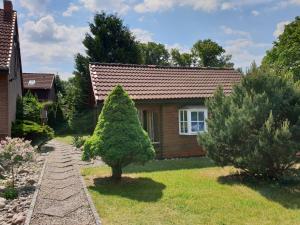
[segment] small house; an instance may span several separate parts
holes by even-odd
[[[11,127],[12,123],[16,118],[16,104],[18,96],[22,96],[22,70],[20,49],[18,28],[17,17],[17,12],[13,10],[13,5],[11,1],[3,0],[4,5],[3,9],[0,9],[0,139],[11,135]]]
[[[157,66],[91,63],[90,66],[90,73],[92,85],[92,91],[95,105],[98,109],[99,113],[106,97],[113,88],[118,84],[123,86],[135,103],[142,126],[148,133],[156,149],[158,159],[159,158],[188,157],[205,155],[205,151],[197,144],[197,134],[207,130],[206,120],[209,114],[205,104],[206,99],[212,97],[218,86],[222,86],[224,90],[225,94],[230,94],[234,84],[239,83],[242,77],[240,73],[233,69],[209,68],[171,67]]]
[[[40,102],[51,101],[55,101],[56,97],[55,88],[55,76],[54,74],[42,73],[23,73],[23,81],[24,93],[31,92],[32,94],[37,96]]]

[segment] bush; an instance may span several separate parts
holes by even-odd
[[[80,136],[74,136],[72,139],[72,145],[77,148],[79,148],[83,146],[85,142],[85,141],[84,137]]]
[[[27,140],[31,140],[33,145],[40,145],[53,138],[54,137],[54,133],[53,129],[46,125],[40,125],[34,122],[24,120],[26,121],[17,121],[13,124],[12,129],[12,136],[15,137],[21,137],[26,139]]]
[[[8,200],[12,200],[17,198],[18,196],[18,192],[15,188],[11,187],[7,187],[7,189],[6,187],[3,193],[3,197]]]
[[[134,162],[140,163],[144,163],[154,158],[155,152],[147,133],[143,129],[139,121],[137,111],[133,102],[121,86],[116,86],[106,99],[96,127],[92,137],[87,140],[84,146],[83,160],[87,160],[96,156],[101,156],[103,161],[112,168],[112,178],[119,180],[122,174],[122,168]]]
[[[39,102],[36,96],[32,95],[32,93],[31,92],[27,92],[25,96],[23,98],[19,98],[17,101],[17,119],[20,120],[27,120],[35,122],[40,124],[41,122],[41,116],[42,104],[40,103]]]
[[[208,121],[208,132],[200,135],[198,139],[200,144],[208,151],[209,156],[220,166],[232,165],[254,176],[276,179],[281,177],[297,163],[300,161],[295,155],[300,148],[300,93],[293,81],[288,78],[272,75],[259,74],[257,75],[250,75],[243,79],[242,83],[235,87],[231,96],[226,98],[221,88],[217,91],[213,99],[209,100],[207,104],[210,115]]]
[[[96,111],[92,109],[88,110],[86,110],[82,112],[74,112],[71,117],[69,121],[69,125],[72,132],[72,133],[77,134],[91,134],[95,128],[95,115]]]
[[[7,171],[11,173],[12,177],[12,187],[14,187],[15,180],[17,173],[15,173],[15,167],[22,163],[22,162],[31,160],[32,159],[32,155],[35,149],[31,146],[30,141],[25,141],[24,139],[16,138],[8,138],[7,136],[7,138],[1,141],[0,144],[0,165]]]

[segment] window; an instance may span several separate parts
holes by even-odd
[[[206,124],[205,120],[207,117],[207,109],[203,107],[199,108],[191,108],[183,109],[179,110],[179,133],[183,135],[193,135],[206,131]]]
[[[28,85],[29,86],[34,86],[36,82],[35,80],[29,80]]]
[[[142,110],[138,110],[138,113],[141,124],[144,129],[148,133],[149,137],[153,143],[159,143],[159,132],[158,117],[158,113],[153,111]]]

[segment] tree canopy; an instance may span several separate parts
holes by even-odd
[[[193,58],[191,54],[189,53],[179,53],[181,52],[177,49],[171,49],[171,60],[173,65],[176,66],[188,67],[192,66],[193,62]]]
[[[231,58],[231,55],[225,55],[225,51],[222,46],[219,45],[215,42],[210,39],[206,39],[204,40],[200,40],[196,42],[193,46],[191,50],[194,60],[196,66],[209,67],[233,67],[233,63],[230,62]]]
[[[300,80],[300,50],[299,52],[300,46],[300,17],[296,17],[294,21],[289,24],[285,26],[284,32],[279,36],[277,41],[275,41],[272,49],[268,51],[262,62],[262,69],[269,69],[274,72],[280,72],[283,74],[286,72],[291,72],[294,76],[294,80]]]
[[[168,51],[163,44],[153,42],[149,42],[147,43],[141,43],[139,44],[140,48],[140,51],[142,60],[142,64],[151,65],[161,65],[166,66],[164,65],[169,65],[169,59],[170,55]]]

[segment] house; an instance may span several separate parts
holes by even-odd
[[[121,84],[134,101],[138,110],[139,117],[143,127],[148,133],[156,149],[158,158],[201,156],[205,154],[197,142],[197,134],[207,130],[206,119],[209,113],[204,104],[205,99],[212,97],[217,87],[222,85],[225,93],[230,95],[233,85],[241,81],[241,74],[233,69],[205,68],[167,67],[157,66],[91,63],[90,66],[90,72],[95,104],[99,113],[105,99],[108,94],[117,84]]]
[[[55,88],[55,76],[54,74],[42,73],[23,73],[23,86],[25,95],[28,91],[30,92],[38,97],[39,101],[43,102],[48,101],[55,101],[56,97]]]
[[[0,138],[11,135],[11,123],[15,120],[16,116],[16,103],[18,96],[22,96],[22,73],[21,58],[19,40],[18,26],[17,19],[17,13],[13,10],[13,6],[12,1],[4,0],[4,9],[0,9]]]

